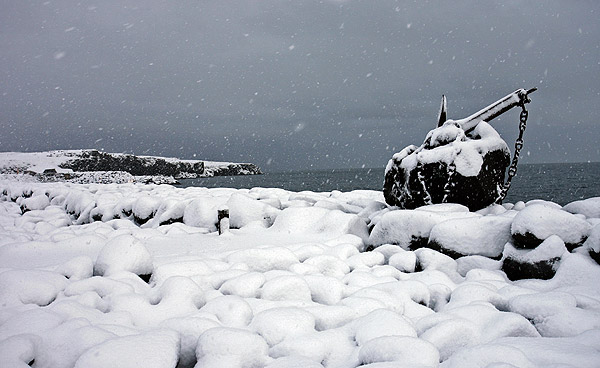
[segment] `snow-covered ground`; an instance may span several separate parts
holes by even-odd
[[[176,188],[167,185],[36,183],[0,181],[0,367],[315,367],[596,367],[600,366],[600,266],[589,256],[600,253],[600,197],[572,203],[564,207],[542,201],[493,206],[474,213],[459,205],[434,205],[408,211],[388,207],[378,191],[328,192],[292,192],[272,188],[236,189]],[[518,265],[547,261],[554,278],[510,281],[502,268],[507,259]],[[220,236],[216,231],[217,209],[228,206],[232,229]],[[455,259],[429,248],[411,249],[426,244],[460,258]]]

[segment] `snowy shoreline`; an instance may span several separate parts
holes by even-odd
[[[600,359],[600,267],[594,259],[600,252],[600,197],[574,202],[563,207],[543,200],[497,205],[473,213],[463,206],[450,204],[426,206],[413,210],[400,210],[386,205],[381,191],[292,192],[275,188],[231,189],[177,188],[167,185],[34,183],[0,180],[0,366],[27,367],[32,360],[35,367],[100,367],[104,366],[187,367],[484,367],[495,363],[523,367],[569,366],[594,367]],[[231,231],[219,236],[216,231],[217,209],[225,205],[230,209]]]

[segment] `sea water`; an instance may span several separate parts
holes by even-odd
[[[600,162],[589,163],[535,164],[525,164],[519,165],[517,175],[513,180],[511,188],[504,202],[514,203],[518,201],[526,201],[534,199],[541,199],[551,201],[563,205],[576,200],[600,196]],[[311,171],[299,171],[266,173],[262,175],[242,176],[225,176],[206,178],[180,180],[182,187],[195,186],[213,188],[219,187],[240,188],[267,187],[281,188],[292,191],[305,191],[326,192],[337,190],[346,192],[359,189],[382,190],[384,175],[384,168],[342,169]]]

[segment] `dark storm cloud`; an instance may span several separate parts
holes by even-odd
[[[462,118],[519,87],[539,87],[530,106],[530,123],[526,135],[525,162],[598,161],[596,102],[600,96],[599,3],[595,1],[456,1],[452,2],[398,1],[211,1],[4,1],[0,18],[0,150],[37,150],[96,147],[110,151],[255,162],[267,170],[348,167],[383,167],[394,152],[409,144],[419,144],[435,123],[441,93],[449,97],[450,118]],[[515,110],[493,123],[509,144],[516,137],[518,114]]]

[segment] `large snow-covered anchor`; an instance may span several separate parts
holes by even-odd
[[[439,115],[437,128],[428,133],[424,142],[420,147],[412,145],[393,155],[386,168],[384,186],[384,195],[387,203],[402,208],[411,209],[425,205],[439,203],[457,203],[465,205],[472,211],[481,209],[493,203],[501,203],[510,188],[511,180],[515,176],[528,115],[525,104],[531,102],[529,95],[537,88],[527,89],[519,89],[472,115],[460,120],[447,119],[446,97],[442,95],[442,103]],[[516,141],[514,156],[511,163],[509,148],[504,141],[488,122],[516,106],[521,106],[519,135]],[[506,168],[510,165],[507,180],[504,182]]]

